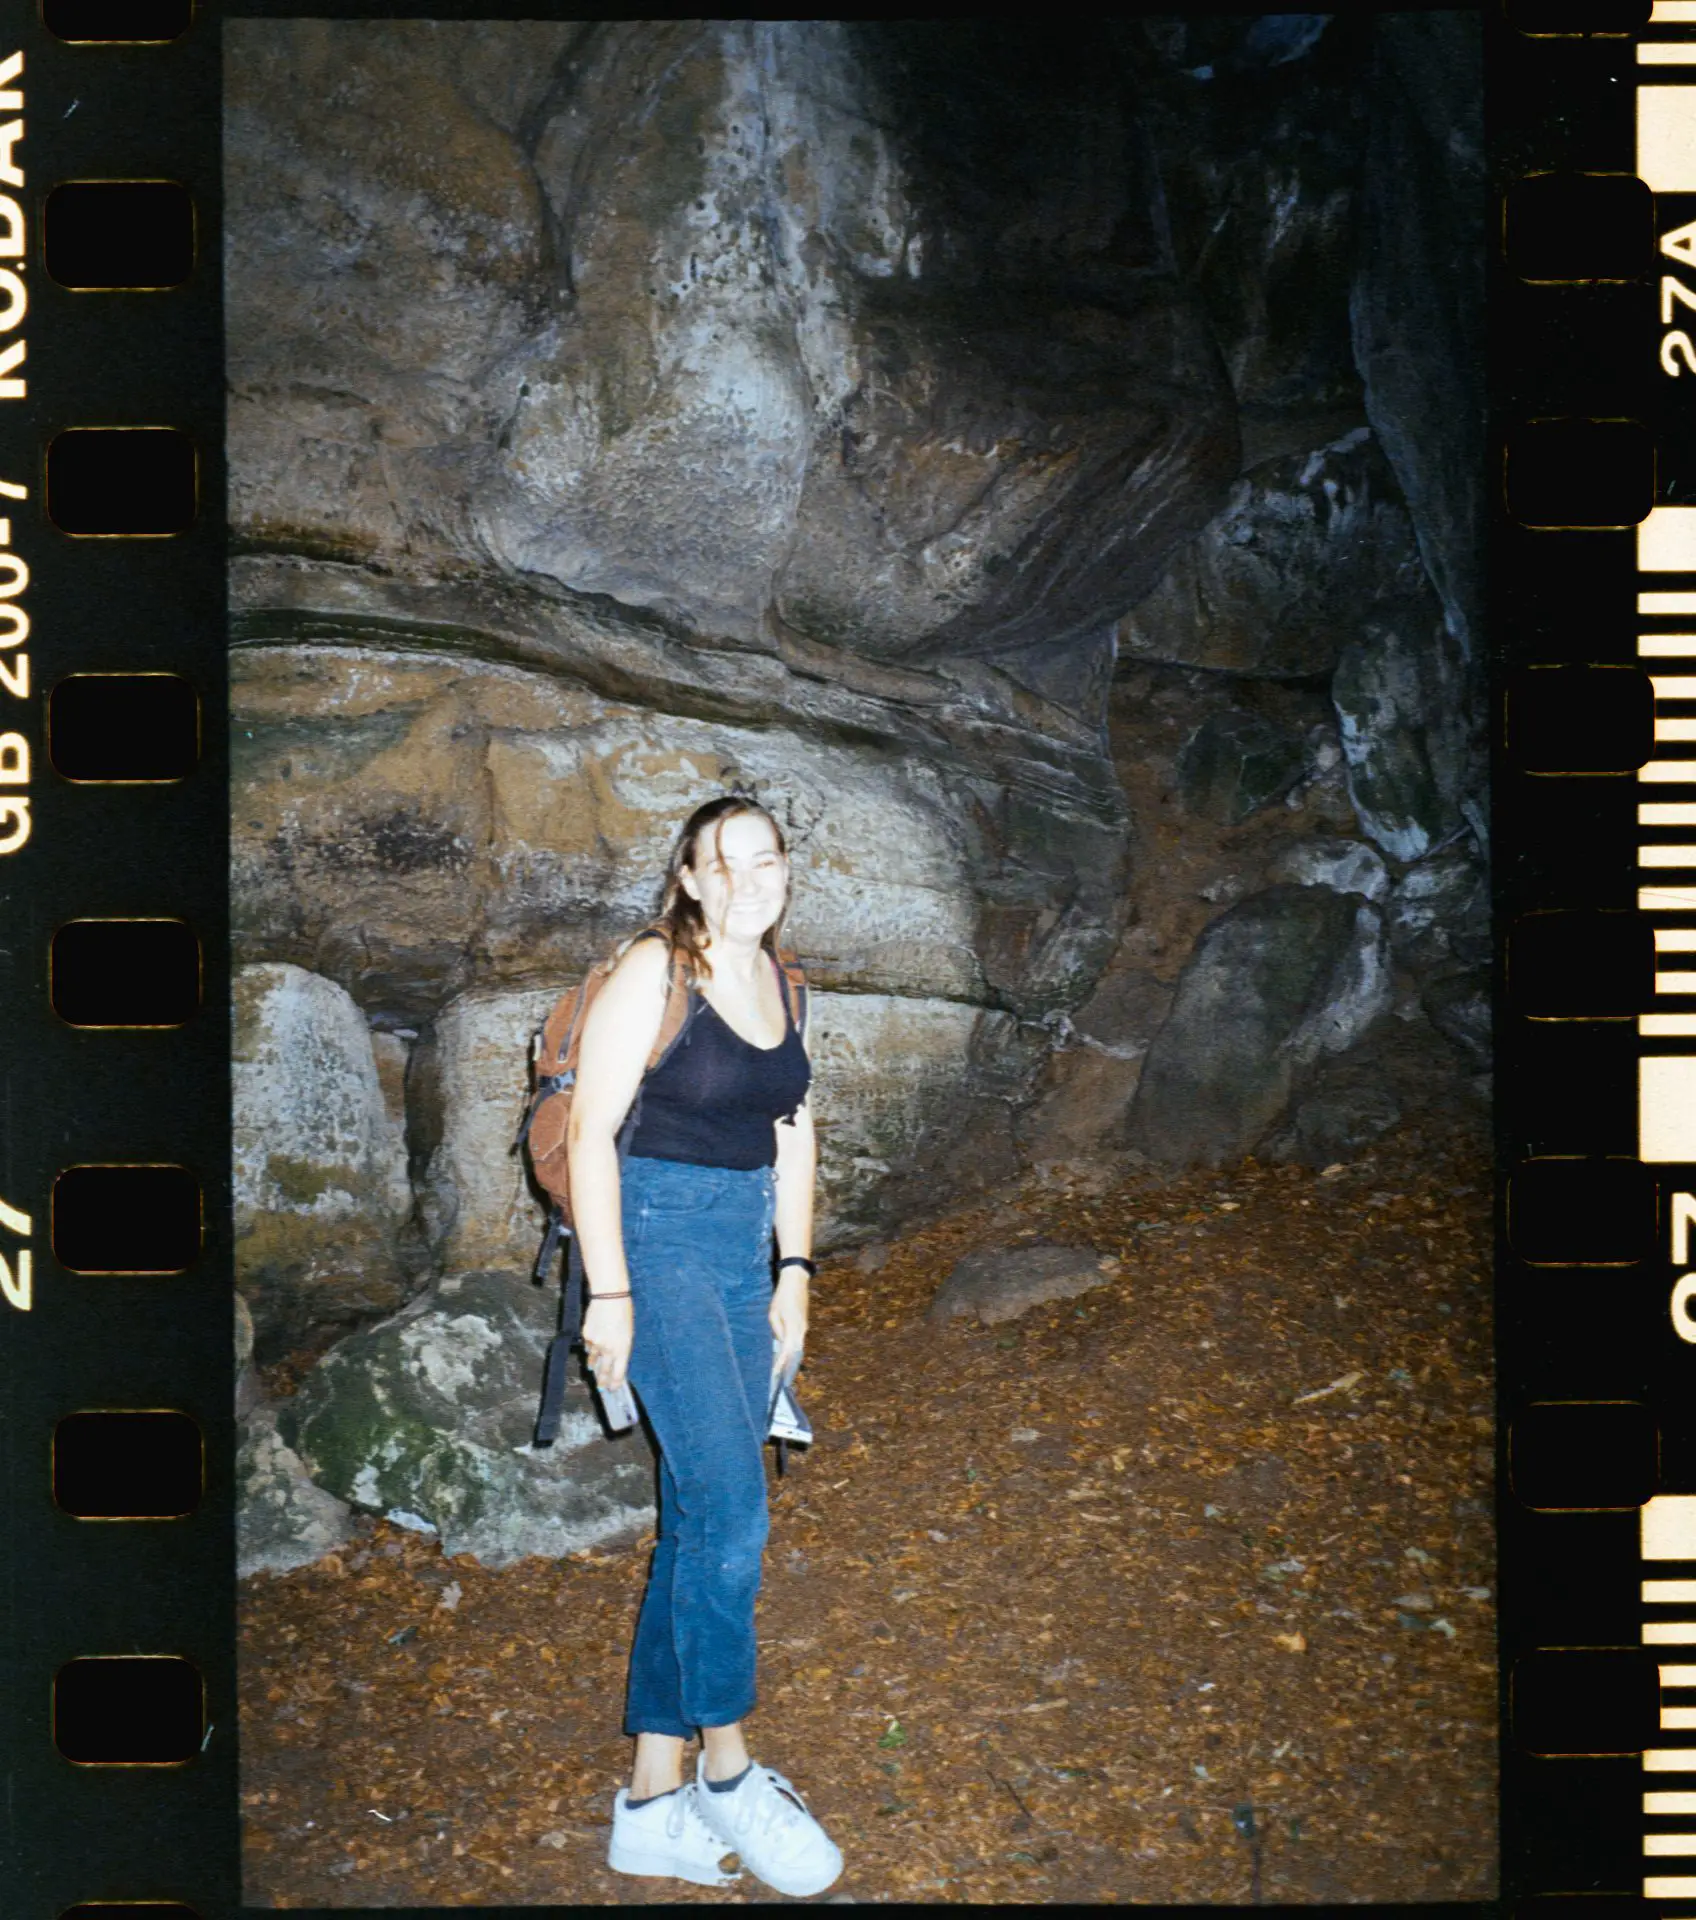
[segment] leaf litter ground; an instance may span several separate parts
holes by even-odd
[[[1483,1900],[1496,1891],[1496,1711],[1488,1142],[1447,1126],[1405,1129],[1341,1169],[1243,1166],[1175,1178],[1135,1172],[1105,1194],[1033,1182],[882,1248],[821,1263],[802,1391],[817,1441],[773,1487],[753,1752],[794,1780],[845,1852],[835,1900],[1231,1902]],[[652,1539],[493,1571],[382,1521],[340,1556],[240,1587],[245,1905],[276,1908],[747,1901],[775,1897],[749,1877],[725,1891],[617,1876],[604,1863],[611,1799],[629,1764],[619,1725],[626,1656]],[[928,1327],[924,1310],[962,1254],[1024,1239],[1089,1245],[1120,1264],[1107,1286],[1000,1326]]]

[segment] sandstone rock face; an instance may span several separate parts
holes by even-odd
[[[1366,622],[1363,637],[1346,650],[1332,681],[1351,798],[1363,828],[1384,851],[1402,862],[1414,862],[1468,825],[1463,802],[1481,789],[1481,718],[1475,683],[1446,627],[1434,618],[1429,601],[1416,600],[1382,607]]]
[[[790,836],[798,884],[789,931],[818,987],[825,1234],[850,1238],[1012,1164],[1018,1111],[1042,1096],[1032,1139],[1117,1131],[1145,1073],[1145,1051],[1208,915],[1273,881],[1383,899],[1394,867],[1441,858],[1483,785],[1464,655],[1466,397],[1450,378],[1473,315],[1395,307],[1391,254],[1440,302],[1435,260],[1464,223],[1469,108],[1442,71],[1450,26],[1275,16],[1046,25],[910,22],[231,22],[227,118],[235,706],[235,927],[243,962],[304,968],[346,990],[362,1013],[390,1135],[405,1127],[430,1259],[451,1270],[527,1261],[537,1215],[507,1148],[533,1010],[649,914],[670,834],[696,800],[733,784],[774,808]],[[1410,880],[1396,920],[1396,962],[1419,980],[1462,955],[1443,903],[1425,911]],[[1117,670],[1192,670],[1177,702],[1118,736]],[[1101,1015],[1126,981],[1146,988],[1134,1035]],[[1429,569],[1456,638],[1433,643]],[[1362,179],[1377,239],[1354,252]],[[1202,805],[1174,827],[1173,783]]]
[[[242,1417],[236,1460],[237,1578],[245,1578],[260,1572],[285,1572],[316,1561],[355,1537],[350,1506],[312,1482],[301,1459],[279,1436],[275,1409],[261,1405]]]
[[[942,1324],[961,1316],[975,1317],[981,1324],[993,1325],[1017,1318],[1036,1306],[1071,1297],[1110,1283],[1118,1262],[1111,1258],[1105,1268],[1094,1249],[1035,1244],[972,1254],[955,1263],[927,1313],[932,1324]]]
[[[884,659],[928,658],[1091,634],[1152,585],[1170,548],[1204,522],[1238,461],[1232,397],[1210,337],[1165,257],[1157,176],[1120,129],[1128,109],[1105,44],[1085,25],[1061,59],[1037,22],[988,39],[959,22],[241,23],[232,26],[227,84],[232,520],[271,547],[538,578],[636,610],[713,644],[776,650],[780,630]],[[1007,117],[1007,84],[1046,89],[1045,110]]]
[[[698,800],[733,787],[769,805],[788,833],[797,882],[788,932],[813,977],[822,1251],[1005,1181],[1026,1158],[1138,1147],[1176,1162],[1263,1151],[1343,1158],[1480,1054],[1488,937],[1483,845],[1477,630],[1481,206],[1474,23],[1443,16],[1301,17],[979,21],[230,21],[226,109],[233,729],[239,1255],[262,1367],[295,1337],[409,1308],[340,1342],[272,1430],[247,1368],[246,1566],[338,1539],[349,1499],[499,1562],[631,1531],[648,1517],[649,1462],[601,1442],[580,1392],[553,1454],[525,1454],[556,1297],[523,1282],[543,1222],[510,1144],[524,1101],[525,1040],[557,992],[651,914],[672,834]]]
[[[337,984],[288,964],[242,967],[235,978],[232,1074],[236,1279],[251,1308],[255,1339],[263,1358],[314,1323],[347,1322],[395,1307],[406,1293],[396,1242],[412,1206],[403,1141],[385,1106],[369,1030],[353,1000]]]
[[[1373,24],[1374,66],[1369,98],[1369,144],[1359,195],[1359,264],[1350,290],[1354,356],[1365,386],[1368,415],[1409,504],[1425,564],[1463,658],[1477,658],[1483,554],[1485,209],[1489,199],[1482,123],[1481,34],[1478,18],[1459,12],[1377,16]]]
[[[1328,446],[1267,462],[1236,481],[1225,507],[1176,557],[1162,582],[1118,623],[1119,644],[1126,655],[1253,675],[1300,677],[1330,672],[1367,612],[1380,600],[1403,597],[1423,587],[1424,577],[1411,522],[1394,478],[1368,429],[1360,426]]]
[[[570,1384],[555,1446],[538,1452],[530,1447],[540,1396],[544,1353],[557,1321],[557,1290],[534,1287],[520,1274],[482,1272],[449,1277],[398,1315],[342,1341],[323,1358],[280,1412],[280,1430],[322,1487],[355,1506],[440,1535],[445,1553],[469,1552],[486,1565],[501,1566],[530,1554],[558,1556],[601,1541],[627,1537],[652,1521],[653,1460],[639,1428],[616,1440],[604,1440],[585,1386]]]
[[[1388,1004],[1390,992],[1382,920],[1374,906],[1319,887],[1278,886],[1245,899],[1209,925],[1182,974],[1171,1011],[1152,1044],[1130,1113],[1130,1139],[1139,1150],[1160,1162],[1218,1164],[1251,1150],[1284,1111],[1302,1078],[1321,1052],[1341,1053],[1358,1041]]]
[[[468,985],[566,984],[653,913],[674,834],[694,802],[734,779],[774,808],[789,835],[795,878],[788,930],[821,980],[868,990],[981,999],[989,992],[978,953],[986,912],[977,891],[995,878],[995,849],[975,820],[973,788],[918,760],[880,765],[851,750],[785,734],[618,705],[536,672],[476,660],[329,646],[239,649],[234,656],[236,764],[232,777],[237,938],[245,950],[309,965],[342,981],[366,1008],[425,1019]]]
[[[1141,107],[1158,158],[1176,254],[1218,340],[1238,403],[1248,468],[1291,450],[1305,453],[1366,419],[1347,324],[1356,194],[1366,129],[1361,85],[1366,20],[1342,15],[1250,16],[1199,14],[1126,20],[1127,55],[1137,74]]]
[[[820,1157],[814,1243],[822,1250],[856,1240],[886,1217],[889,1179],[926,1157],[927,1144],[945,1142],[969,1128],[978,1108],[996,1103],[993,1066],[983,1055],[1003,1055],[1002,1074],[1020,1075],[1029,1069],[1011,1018],[948,1000],[812,991],[808,1034]],[[509,1151],[525,1106],[527,1042],[554,1003],[552,991],[467,994],[450,1005],[421,1049],[414,1087],[416,1129],[426,1162],[420,1185],[421,1207],[435,1263],[444,1273],[482,1267],[528,1268],[537,1253],[546,1219],[519,1157]]]
[[[881,995],[815,994],[810,1039],[820,1156],[816,1237],[822,1248],[854,1243],[900,1217],[903,1179],[925,1183],[958,1143],[971,1143],[972,1157],[989,1161],[996,1129],[1006,1130],[1007,1088],[1027,1085],[1039,1055],[1011,1015],[955,1002]]]
[[[426,1157],[420,1184],[420,1210],[436,1266],[446,1274],[481,1268],[525,1269],[535,1259],[545,1220],[522,1157],[512,1149],[528,1100],[527,1066],[531,1039],[558,997],[546,988],[530,992],[485,992],[459,996],[439,1017],[432,1038],[421,1046],[415,1093],[418,1146]]]

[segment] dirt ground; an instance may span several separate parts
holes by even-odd
[[[821,1265],[801,1395],[818,1438],[777,1483],[761,1613],[762,1705],[748,1726],[755,1758],[788,1773],[844,1850],[834,1901],[1372,1902],[1488,1899],[1497,1887],[1489,1146],[1481,1124],[1407,1127],[1343,1169],[1244,1166],[1174,1179],[1136,1173],[1104,1195],[1032,1185],[889,1245]],[[619,1725],[624,1665],[651,1541],[492,1572],[383,1522],[341,1557],[240,1590],[245,1904],[273,1908],[744,1901],[776,1898],[750,1877],[726,1891],[615,1876],[604,1864],[611,1798],[629,1763]],[[999,1327],[928,1328],[923,1312],[956,1258],[1023,1238],[1091,1245],[1121,1263],[1103,1287]]]

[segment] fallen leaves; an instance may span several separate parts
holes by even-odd
[[[1340,1376],[1324,1386],[1296,1396],[1292,1401],[1291,1405],[1301,1405],[1327,1398],[1335,1394],[1351,1392],[1366,1377],[1362,1371],[1356,1370]]]
[[[889,1243],[874,1284],[849,1257],[820,1265],[806,1400],[820,1441],[773,1490],[754,1753],[792,1776],[849,1857],[842,1890],[863,1901],[1241,1903],[1249,1897],[1248,1851],[1231,1809],[1253,1804],[1267,1901],[1485,1900],[1494,1892],[1494,1667],[1489,1654],[1490,1460],[1475,1457],[1489,1413],[1488,1181],[1463,1215],[1446,1191],[1460,1146],[1414,1139],[1376,1146],[1376,1178],[1398,1217],[1437,1194],[1424,1267],[1383,1253],[1385,1212],[1363,1213],[1359,1182],[1255,1165],[1233,1172],[1228,1204],[1217,1172],[1076,1199],[1031,1188],[1010,1202],[1035,1237],[1117,1248],[1124,1267],[1088,1323],[1057,1310],[1004,1329],[918,1334],[938,1278],[967,1250],[1015,1238],[984,1206]],[[337,1563],[241,1586],[246,1903],[280,1907],[743,1902],[755,1891],[627,1881],[605,1867],[606,1821],[630,1760],[618,1708],[651,1539],[493,1570],[443,1557],[432,1540],[379,1523]],[[1381,1402],[1358,1392],[1379,1354],[1404,1366]],[[1365,1777],[1385,1815],[1368,1829],[1358,1814]],[[1137,1230],[1147,1214],[1208,1229]],[[1159,1248],[1192,1233],[1188,1267]]]

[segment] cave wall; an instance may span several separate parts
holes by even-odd
[[[242,1242],[262,1353],[417,1292],[441,1272],[517,1266],[538,1216],[503,1142],[523,1100],[523,1030],[549,995],[645,915],[673,827],[704,793],[738,784],[784,819],[797,866],[792,932],[819,990],[823,1246],[849,1242],[1035,1159],[1346,1152],[1429,1084],[1479,1071],[1483,793],[1478,585],[1478,23],[1427,15],[1036,23],[228,21],[226,199],[232,549],[234,922],[246,1054],[274,1061],[272,1008],[323,1004],[340,1048],[315,1081],[251,1075],[249,1135],[357,1086],[387,1185],[374,1251],[337,1226],[376,1174],[319,1168],[294,1197],[256,1162]],[[1209,997],[1238,989],[1261,1013],[1222,1048]],[[345,1041],[350,1008],[372,1036],[369,1067]]]

